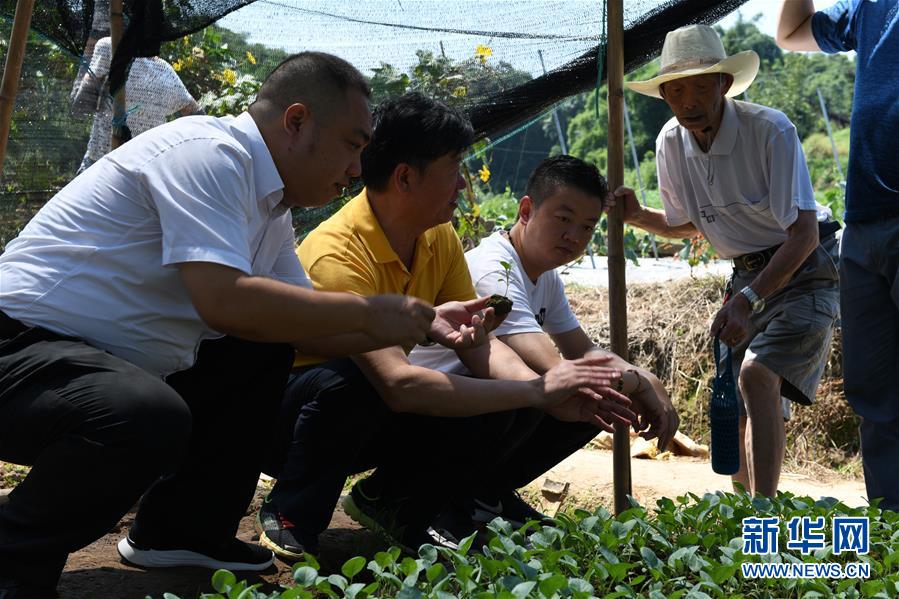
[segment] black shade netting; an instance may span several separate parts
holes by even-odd
[[[466,36],[514,41],[518,50],[546,48],[570,53],[573,48],[602,38],[605,10],[601,2],[498,2],[485,4],[492,19],[473,21],[463,18],[466,3],[393,1],[360,3],[368,11],[344,2],[281,2],[262,0],[258,4],[292,13],[293,20],[279,21],[282,30],[274,41],[283,41],[283,35],[298,35],[310,16],[330,18],[342,25],[354,26],[354,38],[379,38],[389,29],[418,31],[435,36]],[[122,85],[132,58],[159,55],[160,44],[193,33],[217,21],[254,0],[124,0],[127,27],[109,73],[109,89],[114,91]],[[538,114],[563,98],[589,89],[597,84],[598,62],[605,48],[595,44],[579,56],[522,85],[470,98],[467,109],[478,135],[493,135]],[[628,0],[625,4],[625,72],[635,69],[658,55],[667,32],[683,25],[716,22],[747,0]],[[75,55],[81,55],[88,40],[108,33],[108,0],[39,0],[35,6],[31,27]],[[0,0],[3,13],[9,17],[15,12],[15,0]],[[554,16],[553,22],[534,23],[527,14],[538,17]],[[274,33],[271,21],[260,21],[260,28]],[[389,62],[396,50],[380,54],[380,61]],[[401,9],[397,17],[389,16],[391,7]],[[246,18],[265,17],[264,11]],[[599,79],[605,80],[605,64]],[[337,49],[343,40],[335,39]],[[505,17],[515,18],[511,24]]]
[[[603,2],[576,0],[373,0],[353,2],[330,0],[123,0],[125,34],[114,56],[109,42],[110,0],[36,0],[4,172],[3,202],[45,199],[88,163],[88,138],[109,137],[111,92],[127,81],[125,125],[139,135],[139,114],[152,103],[164,104],[169,119],[192,97],[209,114],[235,114],[242,111],[269,70],[291,53],[309,49],[329,52],[347,59],[371,79],[375,100],[411,89],[428,93],[461,108],[470,116],[479,137],[494,138],[532,120],[562,100],[598,86],[599,61],[605,57],[606,10]],[[657,57],[667,31],[693,23],[715,23],[747,0],[625,0],[625,70],[630,71]],[[522,181],[549,147],[532,148],[536,140],[552,145],[548,134],[535,126],[496,147],[494,165],[511,181]],[[0,38],[8,39],[16,0],[0,0]],[[136,73],[151,73],[140,91],[130,89]],[[160,58],[167,62],[168,75],[158,75]],[[106,63],[99,59],[105,38]],[[96,86],[83,85],[96,74]]]

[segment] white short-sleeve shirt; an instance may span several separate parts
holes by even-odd
[[[126,100],[127,124],[133,137],[164,123],[167,117],[194,101],[171,65],[159,57],[137,57],[131,64],[126,85]],[[112,127],[112,100],[104,90],[101,105],[94,116],[91,134],[85,154],[94,163],[110,151]],[[103,37],[96,43],[91,60],[90,70],[96,78],[106,78],[109,73],[112,53],[110,37]]]
[[[191,367],[200,340],[222,336],[201,321],[185,289],[176,263],[199,261],[222,264],[244,272],[311,287],[294,251],[295,240],[289,210],[281,203],[284,187],[264,140],[249,113],[235,118],[187,117],[156,128],[112,152],[67,185],[44,206],[0,256],[0,309],[15,319],[65,335],[74,336],[161,376]]]
[[[822,221],[830,211],[816,203],[803,151],[794,126],[782,112],[763,106],[727,99],[721,125],[709,151],[703,152],[691,133],[673,118],[665,125],[657,138],[657,168],[660,193],[668,224],[675,227],[691,221],[724,259],[765,249],[783,243],[788,237],[786,230],[795,222],[799,210],[816,210]]]
[[[526,333],[537,333],[558,334],[570,331],[580,326],[569,305],[561,278],[556,270],[546,271],[540,275],[535,283],[528,278],[517,253],[505,235],[498,231],[480,241],[479,245],[465,254],[477,295],[481,297],[496,294],[505,295],[514,302],[512,310],[494,333],[498,336]],[[428,347],[416,346],[410,355],[410,361],[414,364],[445,372],[459,373],[467,370],[452,350],[436,345]],[[512,266],[507,291],[502,261]]]

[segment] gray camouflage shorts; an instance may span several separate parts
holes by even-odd
[[[790,418],[790,400],[807,406],[814,402],[816,391],[829,355],[834,325],[839,317],[839,298],[838,273],[831,251],[835,251],[835,240],[831,237],[823,241],[802,265],[788,284],[766,300],[766,305],[763,311],[750,317],[750,327],[745,341],[732,349],[733,373],[739,373],[743,360],[750,356],[764,365],[782,378],[781,391],[785,420]],[[758,273],[734,269],[731,288],[736,292],[752,282]],[[741,415],[746,416],[745,399],[739,402]]]

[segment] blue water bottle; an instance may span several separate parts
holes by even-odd
[[[713,342],[716,371],[716,375],[713,384],[710,404],[711,448],[712,467],[715,473],[730,475],[737,473],[740,467],[739,439],[739,414],[732,362],[731,348],[727,347],[725,364],[722,369],[720,343],[717,334]]]

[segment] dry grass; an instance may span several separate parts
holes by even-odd
[[[709,432],[706,415],[711,383],[714,376],[714,362],[707,327],[722,303],[724,277],[708,276],[664,284],[630,285],[627,295],[630,361],[654,372],[666,386],[680,414],[682,431],[702,443],[709,443]],[[845,400],[842,389],[841,350],[838,330],[815,404],[810,407],[794,406],[792,419],[787,423],[787,467],[816,476],[839,474],[856,477],[861,474],[857,430],[858,420]],[[573,309],[590,337],[602,347],[610,347],[607,291],[569,285],[568,294]]]

